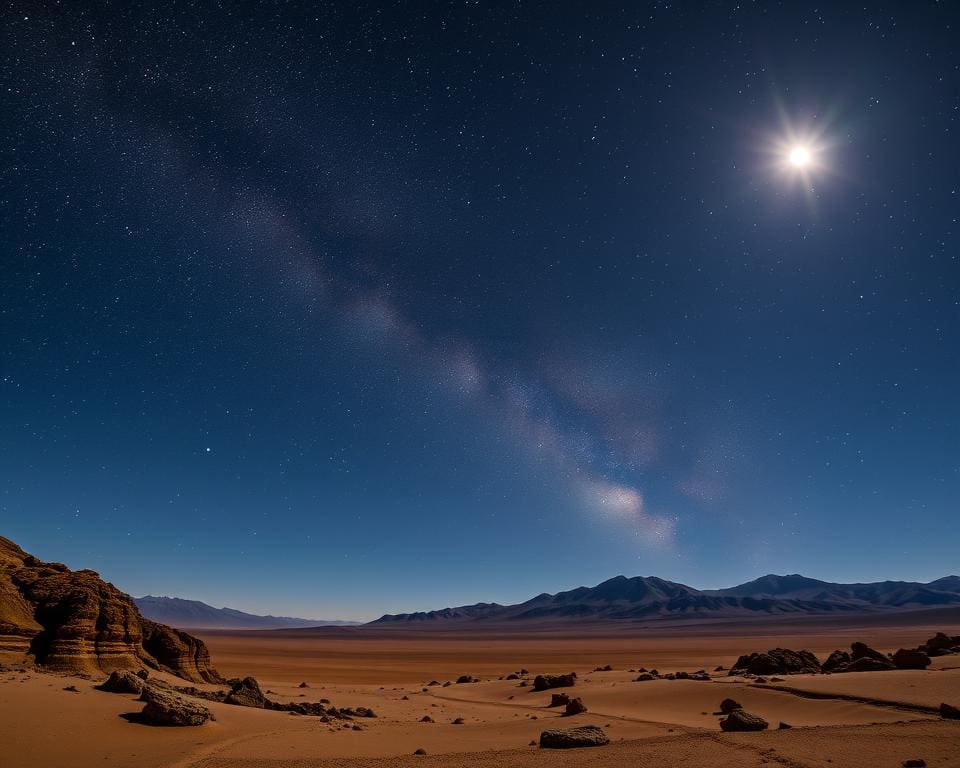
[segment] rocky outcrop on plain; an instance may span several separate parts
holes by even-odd
[[[575,728],[548,730],[542,732],[540,736],[539,747],[543,749],[562,749],[586,747],[601,746],[609,743],[609,738],[600,727],[593,725],[586,725]]]
[[[562,687],[571,687],[575,685],[576,681],[576,673],[572,672],[568,674],[561,674],[555,675],[551,674],[543,675],[537,675],[534,680],[533,687],[533,691],[539,691]]]
[[[960,635],[954,636],[950,636],[942,632],[937,632],[934,636],[916,649],[931,657],[954,654],[960,654]]]
[[[258,708],[265,708],[269,702],[262,692],[256,679],[248,676],[234,683],[230,691],[223,700],[225,704]]]
[[[135,670],[145,666],[166,671],[192,682],[217,682],[221,679],[212,666],[206,646],[198,639],[188,634],[143,618],[129,596],[103,580],[92,570],[72,570],[60,563],[46,563],[25,552],[8,539],[0,537],[0,660],[12,663],[32,663],[50,671],[95,675],[116,670]]]
[[[740,732],[759,731],[766,730],[769,726],[768,722],[762,718],[745,711],[741,707],[731,711],[727,717],[720,722],[721,729],[726,732]]]
[[[142,691],[141,700],[146,703],[140,715],[141,721],[154,725],[173,726],[199,726],[212,719],[212,715],[208,709],[199,703],[165,689],[154,686],[148,686]]]
[[[115,670],[110,675],[106,681],[96,687],[100,690],[112,693],[141,694],[148,685],[147,678],[126,670],[120,671]]]
[[[849,653],[845,651],[834,651],[822,666],[822,672],[839,673],[881,671],[896,669],[896,665],[889,657],[861,642],[853,642]]]
[[[728,675],[741,675],[745,674],[760,675],[807,674],[821,672],[821,663],[814,654],[805,650],[796,651],[782,648],[775,648],[766,652],[741,655],[729,671]]]
[[[925,653],[919,650],[913,649],[903,649],[901,648],[892,655],[891,660],[898,669],[924,669],[930,665],[931,661],[930,657]]]

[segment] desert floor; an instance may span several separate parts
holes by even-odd
[[[939,630],[958,633],[958,626],[886,626],[873,622],[856,626],[832,623],[729,625],[610,626],[485,632],[350,629],[202,633],[218,669],[227,677],[253,675],[276,700],[330,700],[337,706],[371,706],[379,717],[325,724],[316,718],[209,703],[217,721],[197,728],[157,728],[130,722],[122,716],[142,708],[134,697],[96,691],[91,680],[26,671],[0,673],[0,764],[5,768],[84,768],[88,766],[207,768],[292,768],[400,766],[620,766],[850,768],[896,768],[909,759],[923,758],[929,767],[960,767],[960,721],[942,721],[934,711],[943,700],[960,706],[960,657],[939,657],[930,670],[790,677],[763,685],[717,673],[710,682],[675,680],[632,682],[640,666],[666,672],[729,667],[739,654],[776,647],[807,648],[822,657],[859,639],[882,651],[915,646]],[[582,698],[589,712],[569,718],[546,707],[551,696],[500,678],[524,668],[535,673],[577,671],[577,687],[564,691]],[[544,729],[590,723],[604,727],[613,742],[609,746],[568,751],[540,750],[532,744]],[[793,729],[723,735],[713,712],[728,695],[771,723],[788,722]],[[427,686],[427,682],[454,680],[463,673],[481,678],[479,683]],[[591,672],[609,663],[615,671]],[[425,748],[427,756],[412,756],[416,748]]]

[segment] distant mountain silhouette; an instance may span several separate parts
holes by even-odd
[[[385,615],[371,623],[436,623],[482,621],[517,621],[583,619],[612,620],[648,619],[660,617],[698,617],[708,618],[741,617],[760,614],[813,615],[848,613],[870,613],[938,607],[960,606],[960,576],[947,576],[928,583],[891,581],[849,584],[832,583],[797,575],[770,575],[731,588],[716,590],[701,590],[655,577],[615,577],[592,587],[581,587],[551,595],[546,592],[516,606],[485,603],[407,614]]]
[[[142,615],[152,620],[162,622],[178,628],[241,629],[272,629],[354,625],[356,622],[256,615],[229,608],[216,608],[202,602],[173,597],[147,595],[139,598],[134,598],[134,602]]]

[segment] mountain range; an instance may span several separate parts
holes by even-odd
[[[149,619],[182,629],[192,628],[221,629],[275,629],[354,625],[355,622],[332,620],[310,619],[267,615],[263,616],[248,613],[227,607],[216,608],[203,602],[173,597],[147,595],[133,600],[142,615]]]
[[[485,621],[624,620],[682,617],[724,618],[748,617],[752,615],[813,615],[874,613],[960,606],[960,576],[950,575],[927,583],[896,581],[845,584],[822,581],[799,575],[775,575],[771,574],[731,588],[712,590],[703,590],[653,577],[615,577],[592,587],[580,587],[555,594],[544,593],[518,604],[480,603],[431,611],[381,616],[371,624],[437,624]]]

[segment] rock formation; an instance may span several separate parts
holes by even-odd
[[[32,663],[53,671],[96,675],[117,670],[135,670],[145,666],[166,671],[192,682],[220,682],[220,677],[212,667],[207,649],[202,641],[185,633],[143,618],[129,596],[103,580],[93,570],[72,571],[63,564],[42,562],[7,539],[0,537],[0,661],[17,664]]]
[[[760,717],[747,712],[742,709],[733,709],[725,719],[720,722],[721,729],[726,732],[743,731],[757,731],[766,730],[769,725],[767,721]]]
[[[141,699],[146,703],[140,715],[141,720],[154,725],[175,726],[198,726],[214,718],[209,710],[201,704],[167,690],[153,686],[148,686],[143,691]]]
[[[795,651],[788,649],[776,648],[763,653],[754,653],[740,656],[729,672],[730,675],[752,674],[757,675],[819,673],[821,669],[821,664],[815,655],[805,650]]]
[[[587,725],[564,730],[548,730],[541,733],[539,744],[540,748],[560,749],[597,746],[609,744],[609,739],[605,733],[600,727],[593,725]]]
[[[540,691],[554,688],[575,686],[576,674],[572,672],[568,674],[552,675],[537,675],[534,680],[533,687],[534,691]]]

